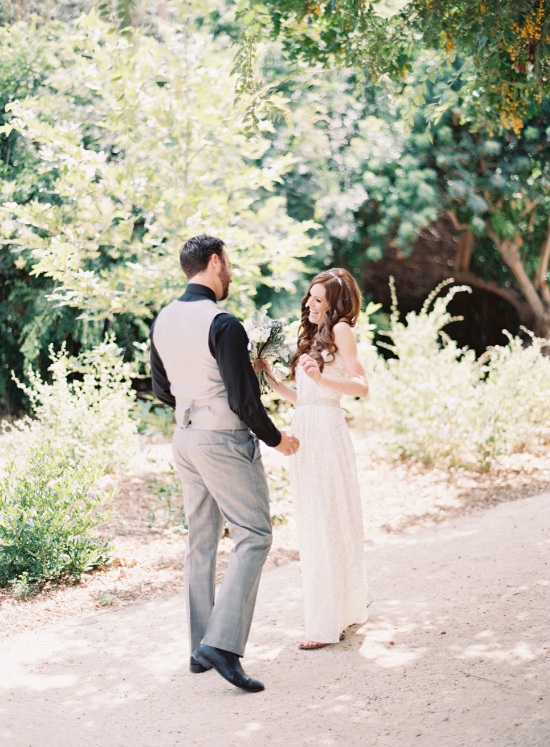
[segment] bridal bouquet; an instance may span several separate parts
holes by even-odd
[[[262,359],[272,363],[280,362],[287,363],[289,356],[289,350],[285,340],[285,323],[281,320],[271,320],[265,311],[261,312],[255,311],[250,318],[243,323],[249,339],[249,353],[251,361]],[[270,390],[265,372],[259,371],[257,375],[262,395]]]

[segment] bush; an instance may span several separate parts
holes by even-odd
[[[484,378],[480,385],[476,416],[478,440],[478,451],[483,461],[492,462],[499,456],[529,449],[550,439],[550,359],[543,352],[549,341],[531,336],[530,344],[526,347],[521,339],[508,335],[509,341],[508,345],[490,348],[480,361]]]
[[[138,452],[137,425],[131,414],[135,406],[135,393],[132,388],[130,365],[122,361],[121,351],[111,339],[106,341],[75,358],[69,357],[64,347],[57,354],[50,348],[52,382],[45,382],[32,368],[27,371],[29,385],[18,383],[28,396],[35,420],[29,424],[17,424],[10,430],[20,446],[25,438],[31,442],[46,440],[68,453],[75,462],[91,460],[107,472],[126,466]]]
[[[0,483],[0,584],[5,585],[11,581],[17,589],[28,589],[28,582],[40,582],[66,575],[78,578],[85,570],[108,563],[111,546],[96,536],[94,529],[106,519],[106,513],[98,511],[99,507],[112,494],[89,493],[101,472],[98,466],[90,462],[76,465],[71,456],[47,443],[33,446],[28,461],[18,468],[13,461],[7,465],[6,472]]]
[[[428,463],[489,469],[497,464],[498,458],[533,446],[550,438],[550,398],[547,391],[550,378],[550,359],[541,354],[544,341],[533,338],[527,348],[520,339],[510,337],[508,345],[490,349],[477,361],[473,350],[458,347],[443,331],[444,326],[460,319],[451,316],[446,308],[455,293],[471,290],[465,286],[454,287],[444,296],[435,298],[445,283],[432,292],[419,313],[408,313],[405,323],[399,322],[394,288],[391,326],[387,333],[391,341],[387,346],[395,357],[388,360],[377,357],[370,379],[372,395],[365,408],[369,415],[380,427],[381,440],[389,453],[395,457],[414,457]]]

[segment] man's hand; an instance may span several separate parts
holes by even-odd
[[[286,456],[290,456],[294,454],[298,451],[300,444],[299,440],[294,436],[282,431],[280,436],[282,436],[281,441],[278,446],[274,447],[274,449],[282,453]]]

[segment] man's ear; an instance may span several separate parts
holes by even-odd
[[[214,253],[213,253],[210,258],[210,266],[214,269],[218,270],[220,266],[221,268],[221,258],[218,254]]]

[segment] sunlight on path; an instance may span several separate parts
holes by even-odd
[[[264,573],[245,667],[266,682],[266,692],[249,696],[236,690],[212,672],[198,676],[188,674],[183,597],[139,604],[0,641],[0,745],[7,747],[231,747],[246,745],[377,747],[548,747],[550,743],[550,644],[547,613],[550,606],[549,495],[542,495],[465,517],[433,529],[413,531],[368,542],[367,558],[375,601],[368,623],[349,629],[344,643],[309,653],[295,647],[303,632],[299,566],[296,562]]]

